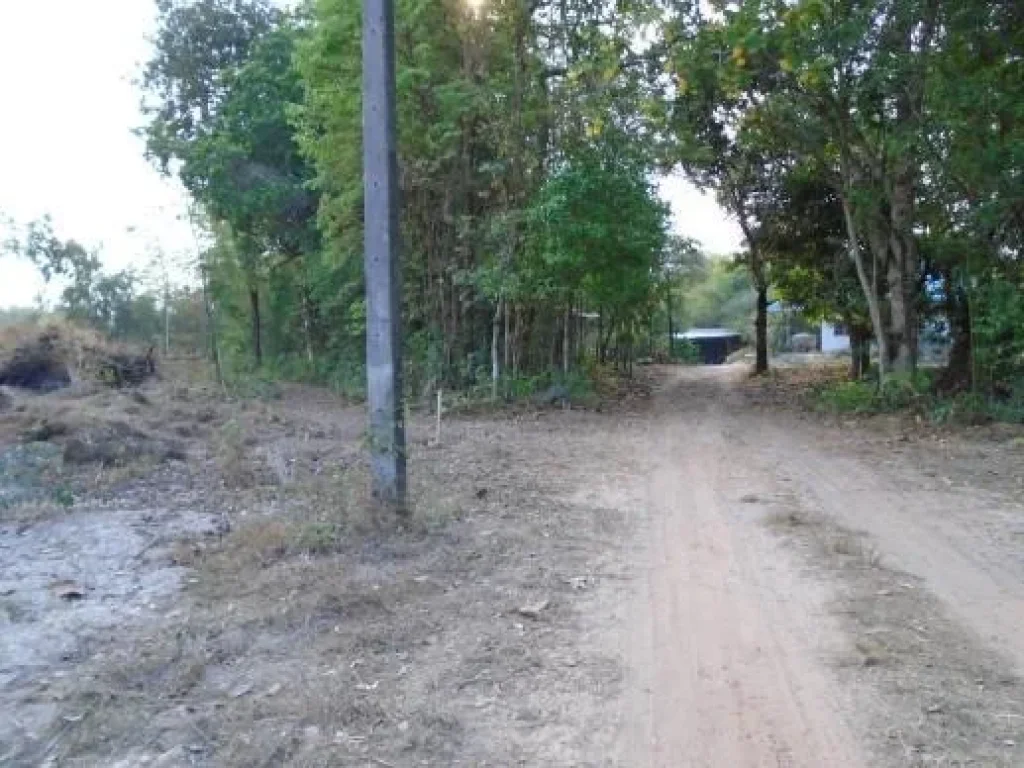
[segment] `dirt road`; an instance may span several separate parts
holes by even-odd
[[[206,385],[150,389],[142,415],[187,437],[188,461],[136,468],[121,479],[94,488],[93,475],[63,477],[76,494],[73,508],[13,507],[0,522],[0,766],[208,768],[370,766],[698,768],[1024,767],[1024,440],[908,433],[872,425],[834,424],[771,408],[747,387],[744,369],[727,367],[646,370],[654,392],[631,384],[604,411],[500,409],[447,417],[439,444],[432,419],[411,420],[412,518],[397,526],[364,502],[362,409],[312,389],[285,390],[279,398],[229,400]],[[80,590],[69,600],[59,591],[69,582]]]
[[[647,418],[638,421],[624,448],[627,456],[642,456],[643,474],[590,491],[643,510],[643,531],[634,588],[623,592],[621,647],[632,673],[622,708],[618,764],[662,768],[912,765],[1023,765],[1020,670],[1024,669],[1024,572],[1019,552],[1024,515],[1019,498],[956,488],[916,470],[911,459],[853,451],[857,438],[752,408],[736,393],[736,369],[665,371]]]

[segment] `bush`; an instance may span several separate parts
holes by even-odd
[[[1007,280],[991,276],[981,280],[975,291],[973,338],[976,385],[980,390],[1002,395],[1003,399],[1014,400],[1020,393],[1020,381],[1024,376],[1024,301],[1020,301],[1024,284],[1016,285]]]
[[[862,381],[848,381],[826,386],[816,393],[816,404],[821,408],[828,411],[842,413],[867,413],[875,410],[877,399],[877,388],[872,382]]]
[[[829,412],[861,414],[895,413],[907,411],[921,415],[938,424],[981,424],[994,421],[1024,424],[1024,389],[1017,390],[1011,398],[1001,398],[975,393],[964,393],[950,397],[942,397],[937,394],[933,375],[927,371],[921,371],[912,377],[890,377],[880,389],[874,382],[866,380],[829,383],[815,392],[815,403],[818,408]]]
[[[687,365],[693,365],[700,364],[703,358],[699,349],[696,345],[686,339],[675,341],[672,357],[673,361]]]
[[[1000,400],[977,393],[964,393],[956,396],[936,401],[930,415],[932,421],[941,424],[982,424],[994,421],[1015,424],[1024,424],[1024,397],[1008,400]]]
[[[817,404],[825,410],[840,413],[890,413],[910,409],[926,409],[932,404],[933,378],[928,372],[919,372],[912,376],[890,376],[881,387],[869,380],[849,381],[828,384],[817,391]]]

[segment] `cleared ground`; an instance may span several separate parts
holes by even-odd
[[[157,385],[119,417],[182,441],[186,456],[111,477],[64,468],[57,474],[77,500],[69,511],[38,503],[8,507],[0,532],[0,765],[107,766],[722,766],[1024,766],[1024,514],[1021,472],[1024,443],[1016,433],[937,434],[879,422],[826,424],[778,408],[735,367],[714,369],[659,369],[643,374],[652,391],[635,390],[601,409],[451,416],[436,446],[430,421],[413,419],[411,456],[414,515],[400,527],[373,519],[363,497],[362,414],[315,390],[291,389],[264,400],[229,402],[208,386]]]

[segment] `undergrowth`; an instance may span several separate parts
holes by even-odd
[[[934,376],[929,371],[920,371],[912,376],[892,376],[881,386],[870,380],[827,382],[816,388],[813,394],[813,404],[819,409],[827,412],[865,415],[907,412],[923,417],[936,424],[962,423],[975,424],[996,421],[1024,425],[1024,387],[1018,387],[1008,396],[998,397],[969,392],[949,395],[939,393],[936,389]]]

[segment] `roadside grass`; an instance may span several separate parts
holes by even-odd
[[[811,406],[828,413],[862,415],[908,413],[935,424],[975,425],[993,422],[1024,424],[1024,388],[1018,387],[1009,396],[999,397],[967,392],[948,395],[939,393],[935,386],[935,378],[930,371],[920,371],[914,376],[892,376],[880,387],[874,382],[866,380],[823,383],[812,391]]]

